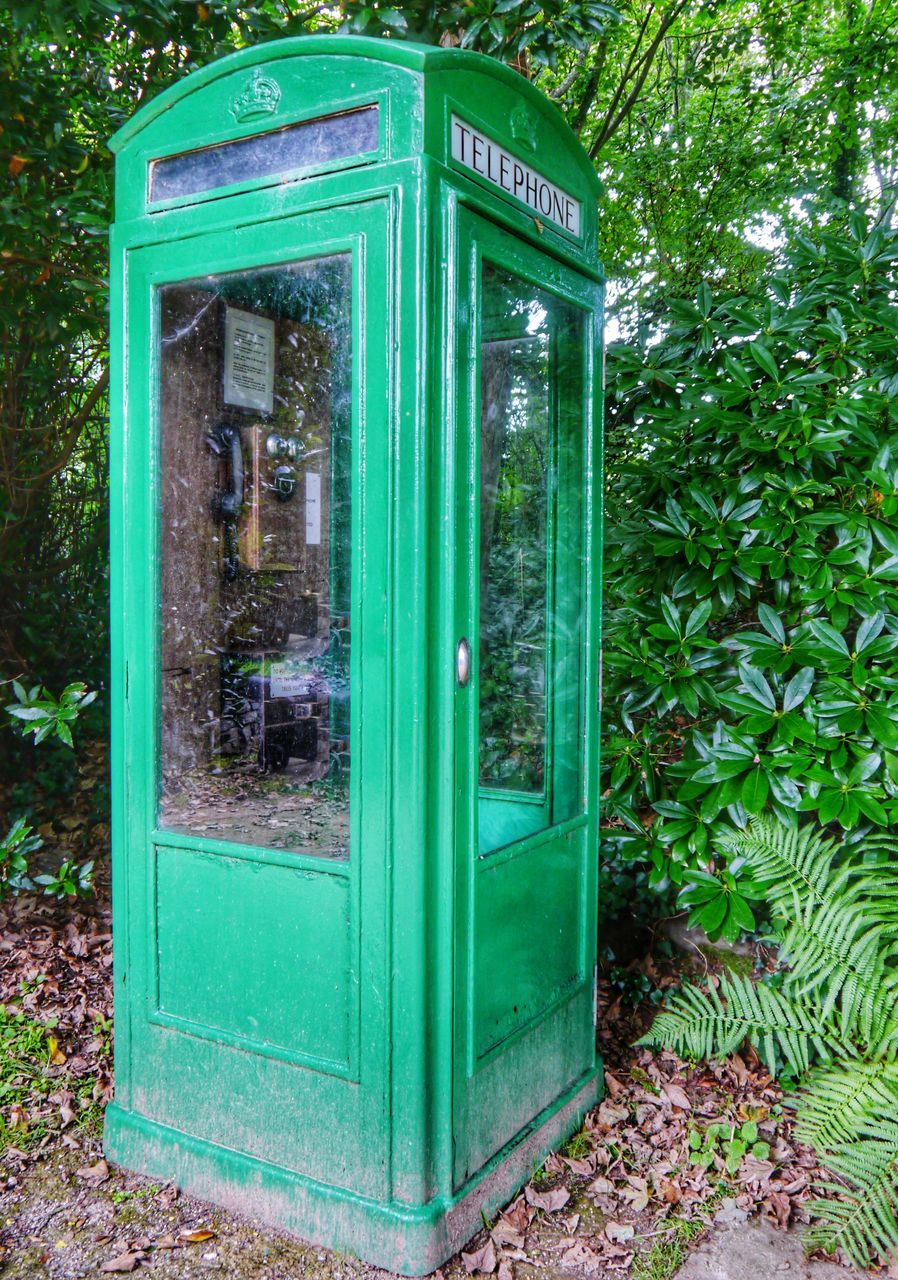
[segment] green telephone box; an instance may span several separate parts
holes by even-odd
[[[600,1087],[594,1037],[599,665],[601,274],[596,255],[598,184],[588,158],[553,106],[511,69],[469,52],[349,37],[303,37],[250,48],[191,75],[143,108],[115,137],[117,218],[112,234],[113,363],[114,883],[117,1096],[106,1117],[109,1158],[407,1275],[432,1271],[526,1180],[535,1163],[579,1125]]]

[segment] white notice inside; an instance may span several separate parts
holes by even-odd
[[[274,342],[275,325],[272,319],[233,308],[226,308],[225,324],[224,400],[226,404],[255,410],[269,415],[273,410]]]
[[[305,496],[305,529],[307,545],[320,545],[321,541],[321,473],[307,472],[305,478],[306,483]]]
[[[308,697],[313,693],[314,682],[312,677],[304,667],[289,661],[271,661],[270,666],[270,697],[275,698],[291,697],[296,698]]]

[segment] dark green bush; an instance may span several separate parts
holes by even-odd
[[[781,268],[752,296],[716,298],[704,283],[694,303],[671,303],[668,327],[637,345],[613,345],[608,352],[608,447],[604,721],[605,855],[650,863],[653,885],[681,884],[692,869],[722,870],[721,836],[766,809],[791,824],[805,811],[855,839],[898,818],[898,408],[898,309],[894,304],[898,234],[853,216],[847,229],[792,241]],[[728,916],[723,894],[712,895],[715,918],[701,921],[719,932],[750,923],[741,908]],[[731,860],[729,871],[738,890],[739,862]]]

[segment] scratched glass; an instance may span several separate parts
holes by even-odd
[[[308,168],[317,168],[335,161],[372,152],[378,148],[379,110],[375,104],[352,111],[300,123],[280,129],[163,158],[151,163],[149,199],[154,202],[200,193],[220,187]]]
[[[280,267],[201,278],[166,286],[158,294],[161,493],[161,659],[159,824],[173,832],[342,859],[349,853],[350,699],[352,512],[351,258],[337,255]]]
[[[480,847],[481,853],[575,816],[581,809],[583,587],[584,559],[583,511],[585,316],[579,309],[486,262],[482,273],[480,368],[480,653],[479,698]]]

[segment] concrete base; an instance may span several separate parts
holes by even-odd
[[[676,1280],[853,1280],[860,1280],[861,1273],[849,1271],[833,1262],[807,1260],[802,1246],[800,1232],[794,1230],[778,1231],[764,1220],[746,1221],[746,1216],[733,1206],[725,1206],[715,1219],[715,1227],[676,1274]]]
[[[107,1110],[103,1145],[108,1159],[116,1164],[152,1177],[170,1180],[189,1193],[294,1232],[312,1243],[355,1255],[375,1265],[409,1276],[428,1275],[461,1248],[482,1225],[483,1215],[492,1216],[528,1179],[533,1168],[582,1124],[583,1117],[598,1099],[600,1068],[592,1072],[526,1128],[451,1198],[441,1198],[422,1205],[377,1202],[158,1124],[112,1104]]]

